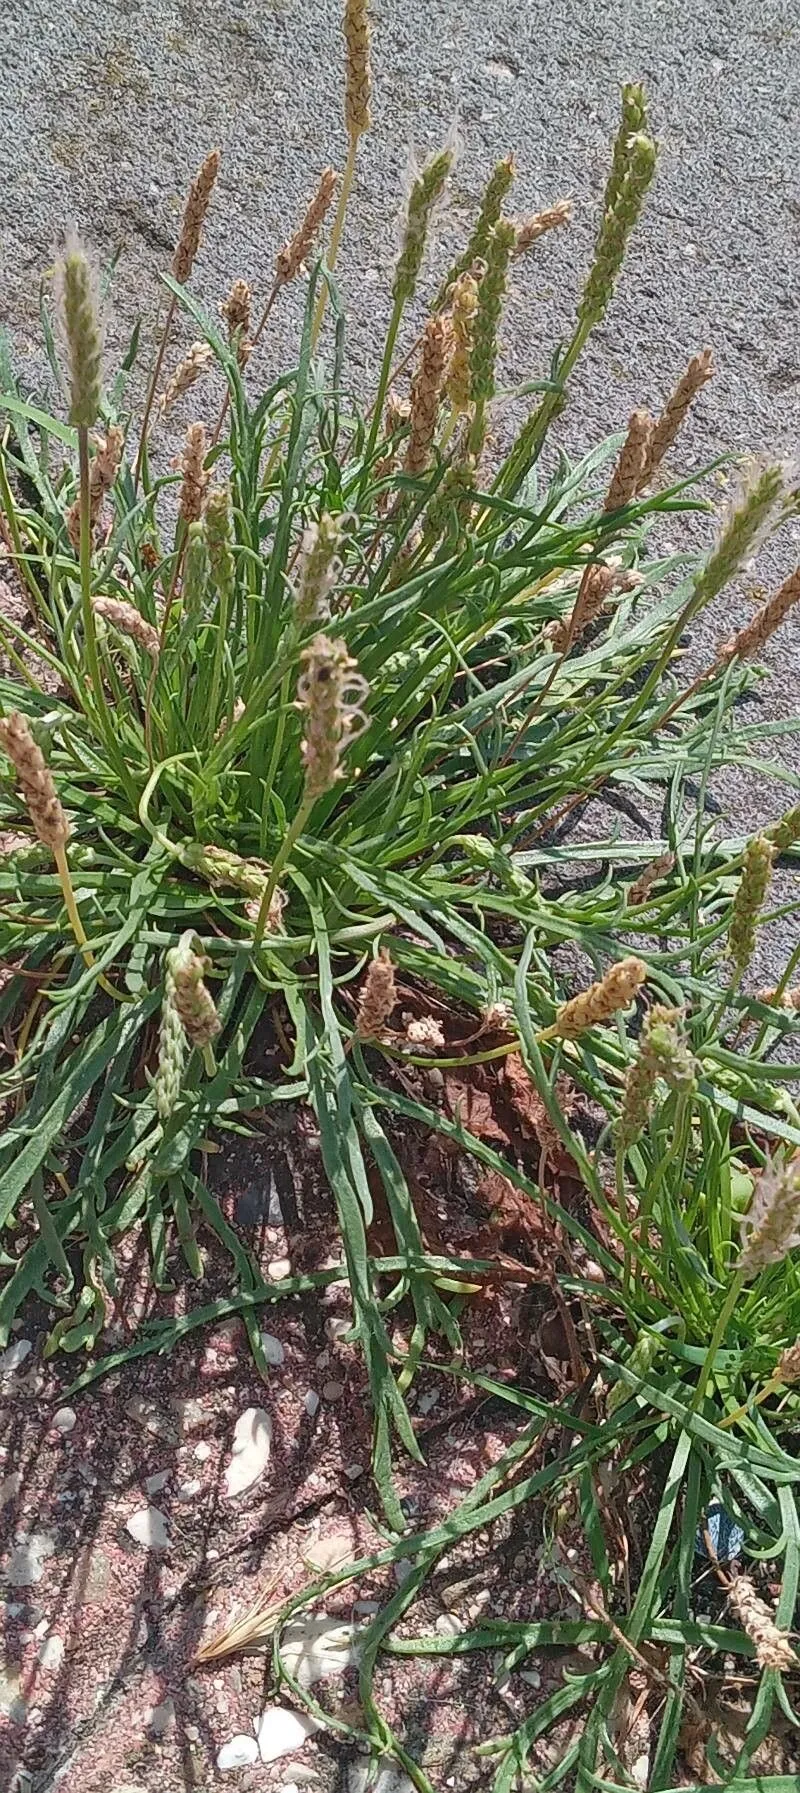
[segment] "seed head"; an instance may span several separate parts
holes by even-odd
[[[340,761],[346,747],[367,724],[361,706],[368,694],[368,685],[358,672],[356,662],[348,655],[344,642],[318,634],[302,655],[303,670],[297,686],[298,702],[306,712],[305,737],[302,743],[302,757],[305,770],[305,797],[312,802],[326,792],[343,776]]]
[[[95,613],[109,623],[121,633],[133,640],[154,660],[158,659],[160,643],[158,630],[144,618],[138,610],[130,603],[107,596],[98,596],[92,600],[92,607]]]
[[[159,1046],[157,1067],[153,1087],[156,1110],[162,1123],[166,1123],[174,1111],[179,1097],[186,1053],[187,1036],[177,1008],[174,966],[174,951],[167,954],[163,997],[159,1031]]]
[[[236,353],[238,363],[241,369],[245,366],[251,351],[250,335],[251,329],[251,290],[247,281],[238,277],[233,283],[226,298],[220,305],[220,311],[227,324],[229,340]]]
[[[785,495],[785,468],[779,463],[763,466],[752,461],[746,469],[740,486],[732,501],[715,546],[701,570],[695,583],[695,605],[698,609],[710,602],[739,571],[744,563],[755,551],[769,525],[776,507]]]
[[[513,155],[509,154],[495,165],[485,187],[476,223],[464,252],[451,268],[436,296],[432,309],[440,311],[448,299],[454,283],[461,274],[474,268],[474,262],[485,260],[491,232],[500,217],[504,199],[513,181],[515,168]]]
[[[312,250],[318,233],[330,206],[339,178],[333,168],[326,166],[321,175],[316,192],[298,229],[279,252],[276,261],[276,286],[283,286],[295,278],[300,271]]]
[[[506,219],[500,219],[491,231],[486,254],[486,270],[480,283],[477,309],[473,326],[473,339],[470,363],[471,371],[471,396],[473,402],[484,403],[492,399],[495,391],[495,370],[498,347],[498,331],[506,289],[508,265],[516,237],[515,225]]]
[[[717,666],[726,666],[735,659],[743,661],[760,654],[766,642],[782,624],[789,612],[800,600],[800,566],[784,582],[777,592],[761,606],[749,624],[741,629],[719,652]]]
[[[740,1220],[742,1248],[736,1269],[749,1280],[769,1265],[783,1261],[790,1251],[800,1245],[800,1155],[783,1166],[771,1160],[762,1172],[755,1187],[749,1210]]]
[[[345,121],[350,140],[355,140],[369,128],[371,123],[370,105],[372,82],[370,59],[371,35],[367,0],[346,0],[343,25],[346,48],[345,91]]]
[[[452,350],[447,376],[447,396],[453,411],[457,416],[467,411],[471,403],[472,390],[471,359],[474,323],[479,303],[479,281],[474,268],[459,275],[453,284],[450,297],[450,315]],[[481,273],[486,265],[481,264]]]
[[[179,505],[179,515],[187,525],[196,521],[201,517],[204,498],[210,476],[204,467],[207,446],[205,425],[201,422],[194,422],[187,428],[184,451],[179,463],[183,476]]]
[[[800,806],[789,811],[776,823],[770,826],[764,831],[767,837],[774,845],[776,856],[786,852],[800,839]]]
[[[98,417],[101,401],[102,361],[102,340],[96,274],[83,244],[75,234],[67,236],[63,257],[56,267],[57,312],[68,358],[70,399],[69,422],[76,426],[89,429]]]
[[[174,1004],[187,1038],[193,1046],[201,1048],[207,1047],[221,1030],[221,1022],[212,997],[204,981],[204,975],[209,968],[209,960],[196,950],[196,940],[193,931],[189,930],[181,936],[178,946],[167,954],[167,968],[171,975]]]
[[[204,372],[213,358],[213,351],[208,343],[197,341],[192,344],[185,357],[175,370],[158,400],[158,406],[162,416],[166,416],[174,406],[194,385]]]
[[[653,421],[648,412],[639,409],[630,416],[627,434],[605,500],[604,509],[606,513],[622,508],[633,499],[641,483],[648,456],[654,428]]]
[[[173,257],[172,274],[176,281],[184,284],[189,277],[201,242],[202,230],[219,170],[221,158],[219,150],[215,148],[206,156],[191,185],[185,208],[179,240]]]
[[[655,423],[650,443],[646,462],[639,484],[639,488],[649,483],[678,435],[688,411],[698,393],[711,378],[714,372],[712,349],[707,347],[691,359],[685,371],[679,380]]]
[[[409,434],[405,459],[405,472],[415,476],[422,474],[429,464],[438,418],[450,336],[448,322],[444,317],[434,316],[428,319],[424,330],[420,363],[412,384]]]
[[[212,580],[221,598],[230,606],[233,599],[235,587],[235,563],[232,549],[230,503],[228,490],[224,487],[213,487],[209,491],[206,499],[204,517],[209,567]]]
[[[469,451],[469,434],[465,431],[458,442],[450,465],[428,504],[425,514],[425,534],[432,541],[447,533],[459,536],[468,526],[472,515],[477,467],[477,458]]]
[[[657,1081],[660,1076],[672,1090],[687,1094],[693,1088],[696,1076],[696,1063],[679,1029],[682,1010],[654,1004],[646,1016],[641,1031],[638,1056],[626,1075],[618,1136],[620,1145],[626,1150],[638,1137],[648,1120]]]
[[[585,330],[591,330],[602,321],[611,299],[622,264],[628,239],[637,221],[656,167],[656,146],[652,139],[641,131],[630,138],[626,165],[610,204],[604,211],[594,257],[578,308],[578,317]]]
[[[393,282],[392,295],[395,301],[409,302],[415,291],[421,267],[430,223],[436,204],[443,192],[453,164],[454,152],[449,147],[432,156],[426,163],[412,185],[408,201],[402,245]]]
[[[597,618],[614,591],[634,591],[642,581],[640,575],[633,570],[597,563],[588,563],[584,571],[573,610],[566,619],[550,622],[544,633],[557,652],[566,653],[582,637]]]
[[[728,936],[728,951],[739,976],[747,969],[755,949],[758,921],[770,881],[775,849],[765,835],[759,834],[750,840],[745,851],[743,870],[733,904]]]
[[[774,1379],[787,1386],[800,1381],[800,1340],[796,1340],[791,1346],[784,1349],[775,1367],[773,1374]]]
[[[627,903],[629,907],[637,907],[645,903],[653,886],[671,872],[675,863],[675,856],[671,853],[666,853],[653,860],[646,865],[639,877],[631,886],[628,894]]]
[[[124,433],[120,427],[110,425],[105,438],[95,440],[95,452],[90,465],[89,498],[90,528],[94,530],[99,520],[104,500],[114,483],[120,464],[124,442]],[[79,496],[71,507],[67,517],[67,530],[71,544],[76,553],[79,551],[80,539],[81,503]]]
[[[381,1038],[397,1001],[394,967],[388,950],[382,948],[379,955],[371,960],[359,1000],[355,1029],[356,1037],[363,1041]]]
[[[604,194],[602,211],[604,215],[616,205],[630,162],[632,138],[639,133],[646,132],[647,123],[644,87],[637,83],[625,83],[622,89],[620,123],[613,147],[612,165]]]
[[[0,744],[15,768],[18,781],[36,833],[40,841],[54,853],[63,850],[69,837],[69,826],[55,788],[51,772],[25,718],[15,711],[0,720]]]
[[[781,1671],[797,1668],[798,1660],[789,1642],[788,1635],[779,1629],[770,1608],[758,1595],[751,1578],[738,1574],[728,1588],[729,1603],[742,1629],[755,1646],[756,1660],[761,1668]]]
[[[515,258],[527,252],[540,237],[551,230],[570,222],[572,214],[572,200],[567,198],[558,202],[552,207],[544,209],[528,218],[518,222],[513,253]]]
[[[303,535],[299,570],[294,593],[295,618],[299,628],[304,629],[312,623],[325,620],[329,614],[329,595],[335,584],[341,570],[341,564],[337,557],[340,534],[339,522],[328,513],[323,513],[317,522],[309,524]]]
[[[628,1007],[646,978],[647,968],[641,959],[630,956],[611,967],[600,981],[594,983],[562,1006],[551,1031],[558,1037],[572,1039],[587,1029],[608,1020],[617,1012]]]

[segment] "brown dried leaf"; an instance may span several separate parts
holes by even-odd
[[[519,1053],[510,1053],[503,1062],[502,1075],[511,1105],[519,1118],[524,1136],[536,1138],[555,1168],[569,1168],[574,1162],[553,1125],[544,1102],[533,1082]],[[556,1087],[556,1097],[564,1114],[567,1118],[575,1106],[575,1092],[565,1078],[559,1078]]]
[[[445,1076],[445,1094],[447,1105],[453,1118],[459,1119],[464,1128],[480,1139],[497,1141],[504,1144],[509,1144],[509,1135],[495,1114],[490,1092],[473,1081],[463,1080],[448,1072]]]

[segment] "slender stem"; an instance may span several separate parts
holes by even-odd
[[[174,293],[170,298],[160,342],[149,385],[144,410],[139,443],[134,473],[134,490],[138,486],[146,447],[151,413],[176,310],[177,301]]]
[[[728,1429],[749,1413],[752,1407],[758,1407],[782,1386],[782,1380],[779,1374],[774,1374],[764,1386],[754,1399],[750,1397],[747,1402],[742,1405],[719,1422],[719,1430]]]
[[[92,968],[95,962],[77,905],[64,846],[53,847],[56,869],[69,922],[87,968]],[[101,973],[98,979],[99,986],[116,1000],[130,1000],[120,995]]]
[[[696,1414],[701,1406],[704,1399],[707,1385],[713,1370],[717,1352],[722,1342],[745,1280],[744,1275],[738,1271],[732,1279],[724,1302],[716,1322],[707,1354],[701,1370],[696,1391],[690,1409],[690,1415]]]
[[[346,212],[354,178],[358,143],[358,134],[350,134],[349,147],[335,218],[332,229],[326,261],[326,266],[329,273],[333,273],[340,246]],[[327,284],[323,280],[316,305],[311,334],[311,352],[315,349],[319,336],[327,300]]]
[[[280,692],[276,730],[264,790],[262,805],[261,832],[261,852],[265,850],[267,837],[269,805],[282,749],[285,730],[286,711],[289,705],[291,685],[291,672],[287,671],[283,679]]]
[[[390,377],[392,358],[405,303],[404,296],[400,295],[395,299],[390,321],[384,351],[368,440],[363,458],[363,467],[366,468],[373,454],[382,418],[383,408]]]
[[[268,919],[270,905],[284,867],[307,820],[313,806],[314,799],[305,797],[299,807],[273,863],[261,900],[254,933],[254,951],[260,945]]]
[[[91,599],[91,554],[92,550],[91,531],[89,441],[88,430],[85,426],[78,426],[80,531],[79,553],[82,620],[93,700],[102,719],[105,705],[98,655],[95,622]]]

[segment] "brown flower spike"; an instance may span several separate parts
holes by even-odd
[[[333,167],[326,167],[321,175],[316,192],[298,229],[279,252],[276,261],[276,285],[281,286],[291,282],[300,271],[313,248],[315,240],[330,206],[339,178]]]
[[[397,1001],[394,966],[388,951],[384,948],[370,963],[359,999],[355,1030],[357,1039],[364,1041],[380,1038],[387,1025]]]
[[[575,1038],[585,1030],[608,1020],[618,1011],[628,1007],[644,982],[647,974],[646,964],[632,955],[619,962],[608,970],[602,980],[594,983],[563,1006],[548,1034],[567,1039]]]
[[[221,161],[220,151],[216,148],[207,155],[190,187],[183,218],[181,232],[172,262],[172,273],[175,279],[183,285],[189,277],[201,242],[202,231]]]
[[[51,773],[24,717],[14,710],[0,721],[0,744],[14,765],[18,781],[36,833],[41,842],[54,853],[63,850],[69,837],[69,826],[55,788]]]

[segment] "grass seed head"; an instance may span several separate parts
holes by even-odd
[[[167,955],[168,969],[171,976],[174,1004],[187,1038],[192,1045],[202,1049],[209,1045],[221,1030],[221,1022],[212,997],[204,981],[204,975],[210,966],[207,958],[196,950],[196,937],[191,929],[182,935],[178,945]]]
[[[575,1038],[585,1030],[608,1020],[617,1012],[628,1007],[646,979],[647,967],[638,957],[630,956],[610,967],[601,980],[594,983],[565,1004],[558,1013],[552,1031],[556,1036],[567,1039]]]
[[[585,330],[591,330],[602,321],[612,297],[623,262],[628,239],[637,221],[655,172],[657,155],[655,142],[642,131],[630,138],[627,162],[617,190],[603,214],[593,262],[586,280],[578,309],[579,320]]]
[[[472,391],[471,357],[474,323],[479,301],[479,281],[473,268],[459,275],[453,285],[450,297],[450,314],[452,349],[447,375],[447,396],[452,409],[458,417],[470,408]]]
[[[496,163],[485,187],[477,219],[465,250],[450,269],[436,296],[432,309],[440,310],[449,298],[453,285],[461,274],[473,269],[475,262],[485,260],[491,233],[501,214],[504,200],[513,182],[515,170],[514,157],[511,153]]]
[[[209,559],[205,525],[202,519],[191,523],[188,528],[184,560],[181,592],[184,611],[186,615],[198,616],[202,611],[209,579]]]
[[[443,192],[454,161],[454,150],[446,148],[430,157],[413,182],[408,200],[402,244],[393,283],[392,296],[395,301],[408,302],[414,294],[419,276],[431,220],[435,207]]]
[[[482,403],[491,400],[495,391],[495,372],[498,347],[498,332],[506,290],[508,266],[516,237],[515,227],[510,220],[500,219],[491,231],[486,253],[486,270],[480,283],[477,308],[473,324],[473,336],[470,362],[471,376],[471,397],[473,402]]]
[[[712,349],[707,347],[692,358],[655,422],[649,446],[646,463],[640,481],[640,487],[649,483],[664,459],[681,429],[687,413],[695,398],[714,373]]]
[[[251,349],[250,337],[251,331],[251,290],[247,281],[238,277],[232,284],[226,297],[220,305],[220,312],[227,324],[230,344],[235,350],[239,367],[243,368],[248,360]]]
[[[770,1265],[782,1262],[791,1250],[800,1245],[800,1155],[784,1165],[769,1162],[757,1181],[749,1209],[740,1221],[742,1250],[736,1267],[748,1281]]]
[[[124,431],[117,426],[111,424],[104,438],[95,440],[95,452],[90,464],[89,497],[90,528],[94,530],[99,520],[104,500],[114,483],[120,465],[124,443]],[[78,554],[80,541],[81,502],[79,496],[70,508],[67,518],[67,530],[72,547]]]
[[[695,1086],[696,1064],[678,1027],[682,1010],[654,1004],[646,1015],[642,1026],[637,1057],[626,1074],[618,1134],[619,1143],[625,1150],[638,1138],[648,1121],[657,1081],[660,1076],[672,1089],[686,1094]]]
[[[752,460],[744,470],[743,477],[732,499],[719,532],[717,541],[700,572],[695,585],[697,607],[707,604],[733,579],[757,548],[768,529],[777,505],[785,496],[785,467],[780,463],[761,465]]]
[[[572,199],[565,198],[549,208],[545,208],[529,217],[517,222],[513,254],[515,258],[525,253],[545,234],[570,222],[572,215]]]
[[[774,1378],[787,1386],[800,1381],[800,1340],[796,1340],[792,1345],[784,1349],[775,1367]]]
[[[36,833],[41,843],[55,853],[63,850],[69,837],[69,826],[55,788],[51,772],[25,718],[15,711],[0,719],[0,744],[15,768],[18,781]]]
[[[669,852],[656,858],[649,863],[631,886],[628,895],[627,902],[629,907],[637,907],[645,903],[654,885],[668,875],[673,869],[675,862],[675,855]]]
[[[299,571],[295,586],[294,599],[295,620],[301,629],[325,620],[329,614],[329,595],[337,580],[341,567],[337,554],[340,537],[340,527],[337,519],[324,512],[317,521],[309,524],[303,534]]]
[[[174,406],[195,384],[202,375],[213,358],[213,351],[208,343],[196,340],[190,347],[185,357],[175,370],[158,400],[158,408],[162,416],[166,416]]]
[[[302,655],[303,670],[297,685],[298,702],[305,713],[305,737],[302,743],[302,758],[305,769],[305,800],[312,802],[329,790],[343,775],[340,762],[346,746],[367,724],[361,705],[368,695],[368,686],[358,672],[356,662],[349,656],[344,642],[318,633]]]
[[[210,476],[204,466],[207,448],[206,426],[201,422],[193,422],[188,426],[183,453],[178,463],[183,475],[179,504],[179,515],[187,525],[197,521],[202,513],[204,499]]]
[[[408,440],[405,458],[405,471],[412,475],[421,475],[429,465],[438,419],[450,337],[449,321],[440,315],[428,318],[423,335],[420,363],[412,384]]]
[[[800,805],[791,810],[764,831],[767,837],[772,843],[775,849],[776,856],[786,852],[800,840]]]
[[[92,600],[92,607],[95,613],[142,648],[154,661],[158,659],[160,643],[158,630],[144,618],[138,610],[130,603],[107,596],[98,596]]]
[[[191,185],[184,212],[180,236],[173,258],[172,273],[175,280],[183,284],[188,280],[201,242],[202,232],[221,161],[220,151],[215,148],[206,156]]]
[[[616,205],[625,176],[629,167],[632,137],[647,130],[646,106],[644,88],[640,83],[627,83],[622,86],[620,122],[613,147],[612,162],[604,194],[602,211],[604,215]]]
[[[800,566],[784,582],[776,593],[761,606],[749,624],[737,632],[719,652],[717,666],[725,666],[735,659],[742,661],[750,659],[760,654],[767,641],[782,624],[788,614],[800,601]]]
[[[647,461],[654,428],[653,420],[646,410],[638,410],[631,413],[626,437],[605,498],[604,509],[606,513],[619,509],[631,502],[642,482],[643,474]]]
[[[332,167],[326,167],[321,174],[316,192],[308,207],[300,226],[279,252],[276,261],[276,285],[282,286],[292,281],[302,269],[314,246],[316,238],[330,206],[338,181],[338,176]]]
[[[742,1629],[754,1645],[757,1662],[761,1668],[781,1671],[797,1668],[798,1660],[789,1642],[788,1635],[777,1627],[771,1608],[759,1597],[751,1578],[738,1574],[728,1588],[729,1603]]]
[[[728,936],[728,951],[739,976],[747,969],[755,949],[758,922],[769,885],[775,853],[774,845],[762,833],[749,840],[745,853],[744,863],[732,910]]]
[[[179,1098],[185,1061],[187,1037],[177,1006],[173,954],[168,952],[165,972],[164,989],[159,1030],[159,1045],[157,1066],[153,1086],[154,1101],[159,1118],[164,1125],[173,1113]]]
[[[363,1041],[379,1039],[383,1034],[397,1001],[394,967],[388,949],[381,949],[380,953],[370,962],[359,999],[355,1029],[356,1037]]]
[[[371,121],[370,104],[372,88],[372,78],[370,57],[371,33],[367,0],[346,0],[343,23],[346,51],[345,82],[345,120],[348,134],[353,141],[370,128]]]
[[[205,503],[204,519],[210,576],[220,595],[229,605],[233,598],[235,587],[235,563],[232,546],[231,518],[229,493],[226,487],[216,486],[209,490]]]
[[[71,233],[67,238],[63,256],[56,268],[57,314],[67,353],[69,394],[69,422],[82,428],[90,428],[97,418],[101,403],[102,367],[102,337],[96,273],[81,239]]]

